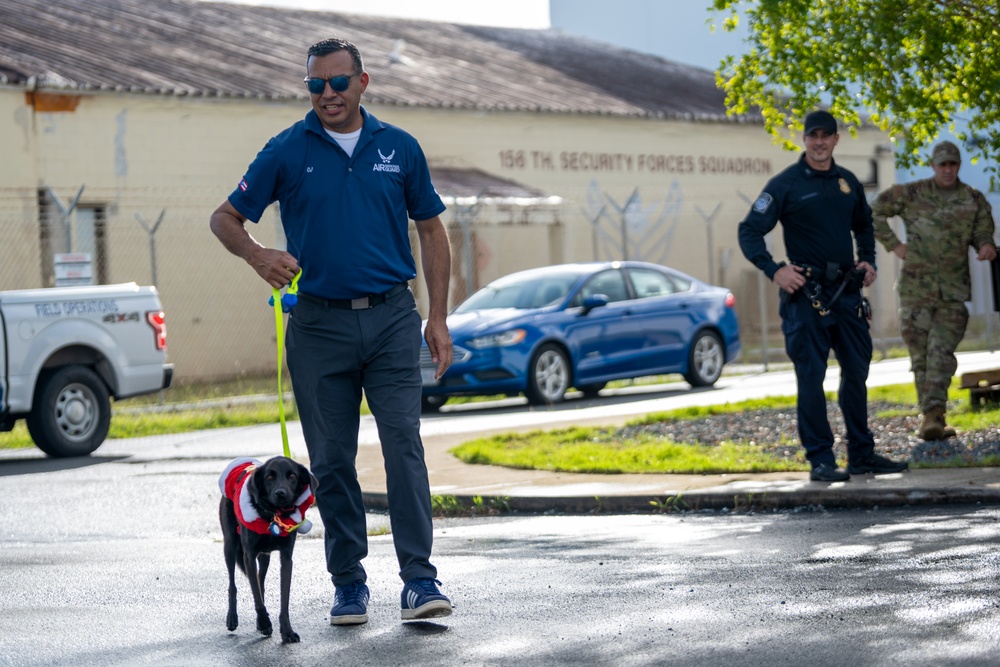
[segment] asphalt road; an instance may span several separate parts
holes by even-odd
[[[438,520],[434,561],[457,612],[440,622],[403,624],[399,619],[399,580],[390,536],[373,536],[367,564],[373,596],[368,625],[345,628],[327,624],[332,589],[324,569],[319,525],[296,546],[291,619],[303,642],[284,646],[255,632],[248,586],[240,580],[241,626],[232,634],[225,629],[226,578],[215,512],[219,494],[214,482],[223,462],[212,458],[141,460],[98,458],[80,468],[44,460],[0,462],[0,512],[5,519],[0,542],[0,665],[538,665],[995,665],[1000,649],[1000,605],[998,595],[1000,508],[967,506],[941,508],[747,514],[709,513],[629,516],[544,516]],[[276,563],[269,577],[268,605],[277,616]],[[372,529],[385,524],[383,515],[370,515]]]
[[[612,422],[648,413],[694,406],[730,403],[769,396],[788,396],[796,394],[796,382],[793,370],[773,370],[765,373],[745,366],[743,373],[723,376],[713,387],[693,389],[685,382],[650,385],[638,385],[612,390],[603,390],[599,398],[587,399],[578,393],[572,393],[566,402],[552,406],[528,406],[525,398],[510,398],[486,402],[444,405],[440,414],[424,414],[421,433],[424,438],[459,433],[476,433],[517,428],[539,428],[568,423],[593,422]],[[866,385],[870,387],[913,383],[909,357],[873,362]],[[1000,367],[1000,352],[982,351],[957,354],[959,364],[956,375]],[[826,392],[836,392],[840,382],[839,366],[830,364],[824,383]],[[377,434],[371,420],[363,420],[361,442],[377,443]]]
[[[331,627],[326,620],[333,593],[323,562],[322,526],[302,538],[296,548],[291,617],[303,643],[286,646],[256,634],[248,586],[240,581],[241,626],[232,634],[225,629],[226,577],[217,518],[218,474],[233,455],[272,455],[279,443],[265,427],[266,437],[251,437],[252,428],[108,442],[90,459],[49,460],[32,450],[1,453],[0,465],[0,665],[518,665],[995,665],[1000,654],[1000,508],[980,506],[732,514],[719,511],[665,515],[521,516],[436,521],[435,563],[457,613],[439,623],[400,623],[398,608],[400,587],[391,536],[373,535],[367,564],[373,596],[368,625],[350,628]],[[684,402],[699,393],[658,389],[655,398],[610,397],[593,404],[597,411],[645,410],[647,400],[660,405],[665,395]],[[276,561],[266,590],[273,619],[278,610]],[[450,422],[481,430],[475,420],[440,417],[426,422],[447,431]],[[521,411],[519,419],[554,418],[559,411]],[[486,418],[513,420],[504,408],[484,410]],[[374,533],[388,524],[385,515],[368,515]],[[576,407],[560,419],[583,417]]]

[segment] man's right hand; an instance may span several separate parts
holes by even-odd
[[[270,248],[260,247],[247,260],[257,273],[275,289],[281,289],[290,284],[299,270],[298,261],[288,252]]]
[[[274,289],[280,289],[290,284],[299,270],[297,259],[287,252],[266,247],[257,242],[249,233],[245,227],[247,220],[227,199],[215,210],[210,218],[210,228],[230,253],[242,258]]]
[[[778,269],[773,276],[773,282],[782,290],[790,294],[792,294],[805,285],[806,281],[801,267],[791,264],[787,264]]]

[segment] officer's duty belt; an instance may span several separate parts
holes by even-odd
[[[808,280],[815,282],[824,287],[835,287],[840,285],[849,271],[835,264],[831,263],[826,267],[822,267],[798,262],[791,263],[803,269],[802,275]]]

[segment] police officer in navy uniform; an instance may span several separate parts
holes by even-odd
[[[805,150],[799,160],[770,180],[737,230],[742,253],[782,290],[780,312],[787,353],[794,365],[798,388],[797,413],[799,436],[811,467],[810,480],[828,482],[849,480],[851,474],[900,472],[908,467],[907,462],[896,462],[875,453],[873,435],[868,425],[866,384],[872,352],[867,300],[861,294],[862,286],[868,287],[876,280],[875,247],[871,211],[856,175],[834,163],[833,152],[839,140],[836,120],[829,112],[820,110],[806,115],[803,136]],[[831,348],[841,366],[841,379],[838,398],[847,429],[848,468],[839,468],[832,447],[835,440],[828,419],[823,383]],[[780,221],[789,262],[775,262],[763,239]]]

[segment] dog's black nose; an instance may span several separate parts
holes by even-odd
[[[282,503],[290,499],[290,493],[285,489],[280,488],[274,490],[273,495],[274,495],[274,499],[280,503]]]

